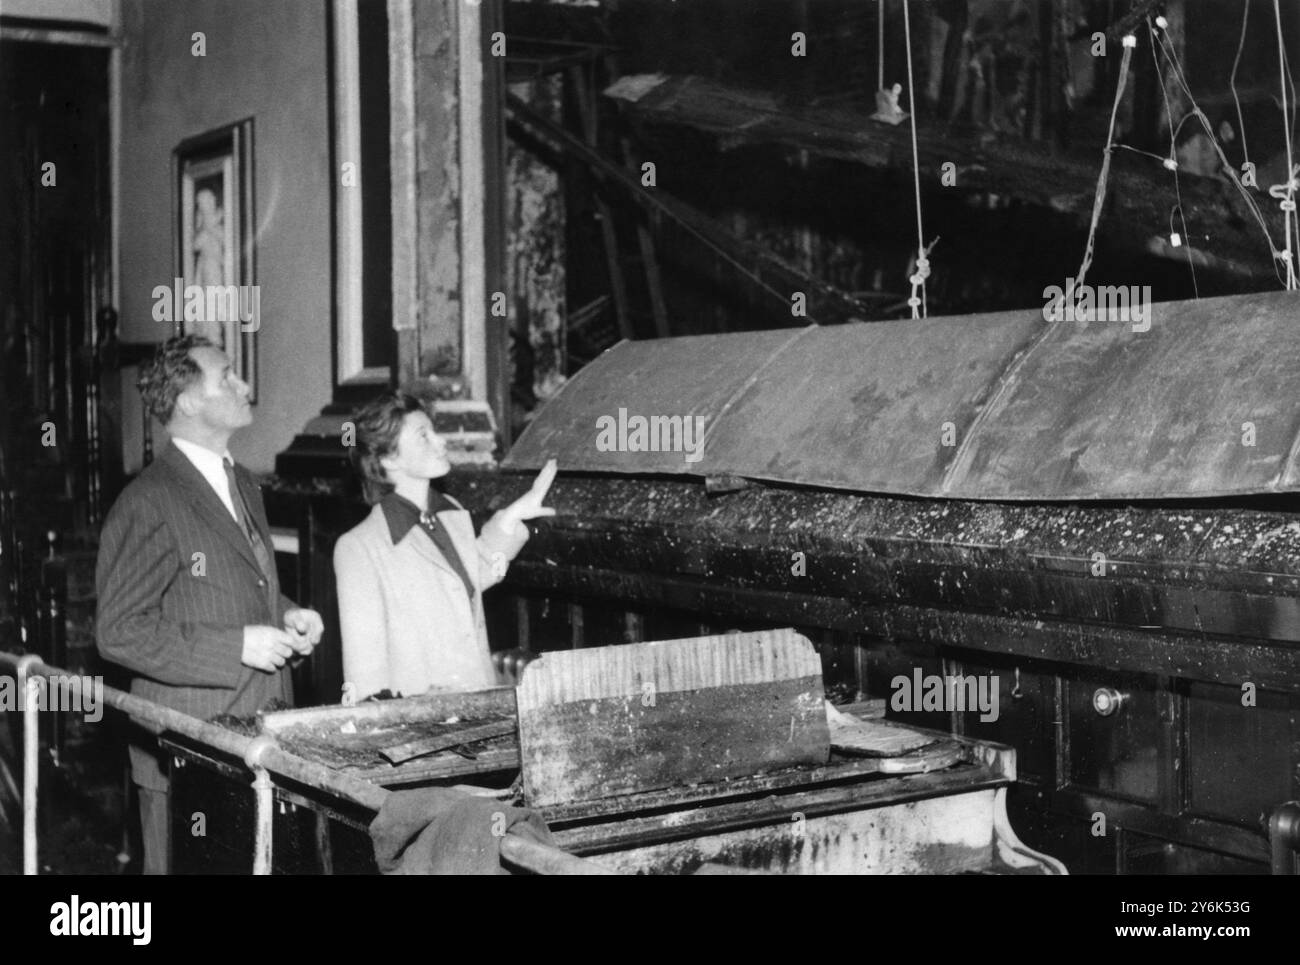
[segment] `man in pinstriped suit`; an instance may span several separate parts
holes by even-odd
[[[167,429],[173,442],[121,494],[109,514],[101,534],[96,576],[98,596],[97,645],[102,656],[133,671],[132,693],[204,720],[222,714],[250,716],[274,700],[293,703],[287,660],[310,653],[324,629],[316,611],[299,608],[279,591],[267,522],[258,485],[251,473],[228,457],[227,444],[232,433],[252,421],[248,386],[232,371],[229,359],[206,338],[188,336],[167,341],[138,382],[146,406]],[[146,874],[166,874],[169,856],[168,784],[153,747],[131,745],[133,779],[139,788]]]

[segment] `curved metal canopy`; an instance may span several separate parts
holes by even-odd
[[[1049,501],[1161,499],[1269,493],[1300,490],[1300,294],[1281,292],[1149,305],[1146,320],[1045,321],[1041,310],[618,343],[578,373],[536,417],[505,459],[506,468],[536,468],[555,455],[562,471],[631,474],[725,475],[854,491],[942,498]],[[702,439],[675,427],[703,428]]]

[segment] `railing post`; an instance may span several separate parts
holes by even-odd
[[[262,736],[255,739],[249,746],[244,756],[244,761],[254,774],[253,786],[255,801],[255,828],[253,866],[253,875],[268,875],[272,874],[273,858],[273,808],[274,788],[268,771],[261,763],[262,756],[267,750],[276,747],[275,742],[268,737]]]
[[[42,663],[37,654],[27,654],[18,661],[16,673],[18,691],[22,696],[23,768],[23,875],[38,875],[37,829],[39,778],[39,746],[40,742],[37,693],[40,683],[37,676],[29,677],[28,670],[32,665]]]
[[[1269,835],[1271,855],[1271,870],[1274,875],[1296,875],[1300,870],[1300,807],[1300,802],[1292,801],[1281,805],[1274,810],[1269,821]]]

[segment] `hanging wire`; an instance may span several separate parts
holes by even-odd
[[[1082,288],[1093,258],[1096,233],[1104,203],[1107,188],[1117,115],[1125,90],[1133,52],[1136,45],[1136,37],[1130,33],[1123,38],[1123,50],[1116,91],[1102,164],[1095,195],[1094,204],[1083,260],[1076,275],[1077,279],[1076,286]]]
[[[1118,149],[1126,150],[1146,157],[1162,163],[1168,160],[1167,155],[1158,154],[1121,143],[1117,143],[1112,146]]]
[[[1192,114],[1201,124],[1223,167],[1231,173],[1232,169],[1217,139],[1208,118],[1196,102],[1186,78],[1176,52],[1161,35],[1156,34],[1173,70],[1173,75],[1182,88],[1192,106]],[[1277,262],[1285,259],[1283,253],[1274,244],[1261,210],[1253,197],[1241,183],[1239,178],[1235,177],[1229,179],[1243,199],[1260,228],[1270,249],[1273,269],[1278,280],[1285,285],[1285,281],[1277,269]]]
[[[1230,77],[1230,83],[1239,123],[1238,130],[1241,137],[1244,160],[1249,162],[1244,120],[1235,81],[1247,31],[1248,16],[1251,0],[1243,0],[1243,16],[1239,42]]]
[[[1287,87],[1288,71],[1283,34],[1279,0],[1273,0],[1278,46],[1283,127],[1286,138],[1285,198],[1280,206],[1283,210],[1286,239],[1284,254],[1286,258],[1288,290],[1297,290],[1297,278],[1295,261],[1296,253],[1292,247],[1292,225],[1296,209],[1295,196],[1297,185],[1297,174],[1293,159],[1292,142],[1294,135],[1294,126],[1288,113]],[[1270,195],[1276,197],[1275,190],[1281,186],[1270,187]]]
[[[916,126],[917,107],[914,94],[909,8],[907,0],[903,0],[909,108],[913,163],[915,201],[917,228],[917,243],[916,270],[909,280],[912,286],[912,294],[908,301],[913,318],[927,317],[926,292],[926,280],[930,275],[929,251],[924,242],[921,189],[919,175],[919,153]]]
[[[1291,112],[1288,144],[1294,145],[1296,139],[1297,107],[1300,102],[1296,94],[1296,90],[1289,63],[1289,57],[1283,54],[1283,64],[1285,71],[1287,84],[1291,94]],[[1295,251],[1300,253],[1300,218],[1295,218],[1293,224],[1295,229],[1296,245]],[[1295,176],[1295,170],[1293,166],[1291,175]]]
[[[1169,227],[1171,239],[1175,231],[1174,222],[1174,214],[1177,213],[1182,229],[1180,241],[1186,247],[1194,294],[1195,299],[1199,299],[1199,290],[1192,256],[1190,243],[1182,239],[1189,239],[1189,230],[1183,212],[1181,197],[1177,204],[1170,210]]]
[[[1176,146],[1176,139],[1183,123],[1189,115],[1185,115],[1175,127],[1164,76],[1161,71],[1157,46],[1156,28],[1148,19],[1148,28],[1152,39],[1151,48],[1156,78],[1164,98],[1167,120],[1171,131],[1169,155],[1164,164],[1173,174],[1177,204],[1171,212],[1170,221],[1171,235],[1173,231],[1172,223],[1173,211],[1177,211],[1182,222],[1182,239],[1186,252],[1195,297],[1199,300],[1199,290],[1191,248],[1191,240],[1183,212]]]

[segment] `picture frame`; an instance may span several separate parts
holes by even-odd
[[[257,401],[257,331],[260,326],[260,295],[256,282],[254,166],[254,136],[252,117],[183,140],[173,151],[174,219],[175,335],[204,334],[228,355],[237,374],[251,387],[253,404]],[[205,295],[202,309],[197,308],[191,286],[198,286]],[[232,286],[238,297],[231,302]]]

